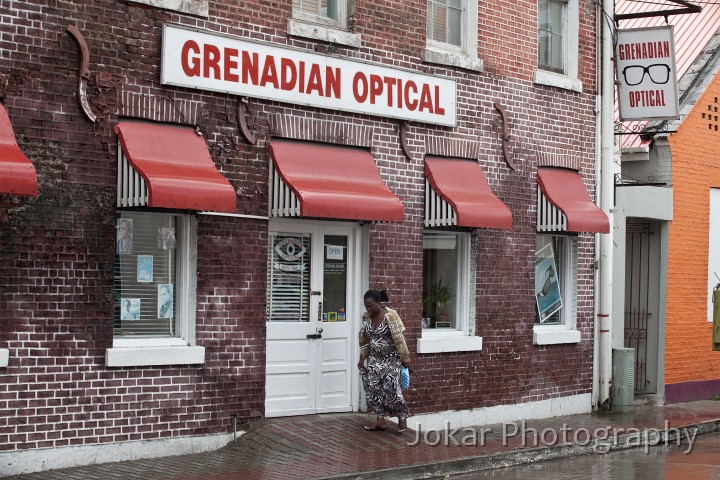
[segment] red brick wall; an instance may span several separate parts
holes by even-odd
[[[413,413],[520,403],[591,391],[592,349],[593,236],[580,235],[578,278],[578,324],[584,340],[579,345],[532,346],[534,311],[533,283],[536,150],[573,154],[591,194],[594,190],[595,20],[581,8],[580,70],[583,94],[534,85],[535,1],[509,6],[502,1],[480,2],[479,56],[485,63],[484,73],[420,63],[425,33],[425,3],[415,1],[357,2],[352,29],[363,36],[359,50],[338,46],[335,54],[452,78],[458,82],[458,127],[452,128],[409,123],[408,136],[413,159],[406,159],[400,148],[397,121],[250,99],[247,122],[260,141],[252,147],[238,134],[235,96],[159,85],[161,28],[164,22],[188,25],[242,37],[325,52],[325,44],[286,36],[291,2],[210,2],[210,19],[205,20],[114,0],[48,2],[12,0],[0,26],[0,70],[8,75],[5,101],[20,147],[36,166],[41,192],[38,200],[0,196],[0,348],[10,348],[10,367],[0,370],[0,450],[71,445],[230,431],[230,414],[245,422],[263,410],[265,363],[264,314],[267,223],[261,220],[198,216],[197,344],[206,347],[205,365],[161,368],[107,368],[103,358],[112,341],[113,254],[117,140],[111,129],[121,116],[167,120],[130,100],[145,99],[173,105],[168,121],[200,126],[217,167],[238,191],[238,214],[267,215],[268,140],[281,116],[366,128],[352,144],[370,145],[384,180],[406,205],[405,224],[372,225],[370,239],[370,286],[385,286],[408,326],[408,338],[417,371],[409,397]],[[477,334],[485,339],[482,352],[415,355],[415,339],[419,338],[421,310],[423,157],[428,137],[477,143],[480,163],[495,194],[513,210],[513,231],[477,230]],[[94,124],[85,119],[77,100],[78,47],[65,30],[70,23],[79,27],[90,48],[89,99],[99,121]],[[502,158],[496,99],[506,107],[512,132],[512,153],[520,168],[512,172]]]

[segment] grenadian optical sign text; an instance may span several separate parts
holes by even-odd
[[[456,85],[453,80],[375,64],[342,59],[338,57],[244,40],[238,38],[166,24],[163,29],[161,82],[165,84],[228,93],[289,103],[450,126],[456,126]]]
[[[671,26],[618,30],[615,57],[617,76],[619,115],[621,121],[642,120],[677,119],[679,114],[673,28]]]

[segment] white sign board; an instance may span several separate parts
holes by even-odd
[[[617,30],[617,42],[615,52],[615,61],[617,69],[618,98],[620,120],[625,121],[633,120],[676,119],[679,115],[673,26],[657,27],[621,30]]]
[[[166,24],[163,31],[161,83],[165,84],[220,92],[342,111],[347,111],[449,126],[456,126],[456,84],[452,80],[366,63],[269,45]]]

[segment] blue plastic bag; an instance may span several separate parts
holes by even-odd
[[[400,382],[401,388],[406,391],[409,387],[410,383],[410,373],[408,368],[407,367],[403,367],[401,368],[400,377]]]

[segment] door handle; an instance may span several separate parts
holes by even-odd
[[[314,334],[307,334],[306,338],[309,339],[318,339],[322,338],[322,334],[321,333],[318,333]]]

